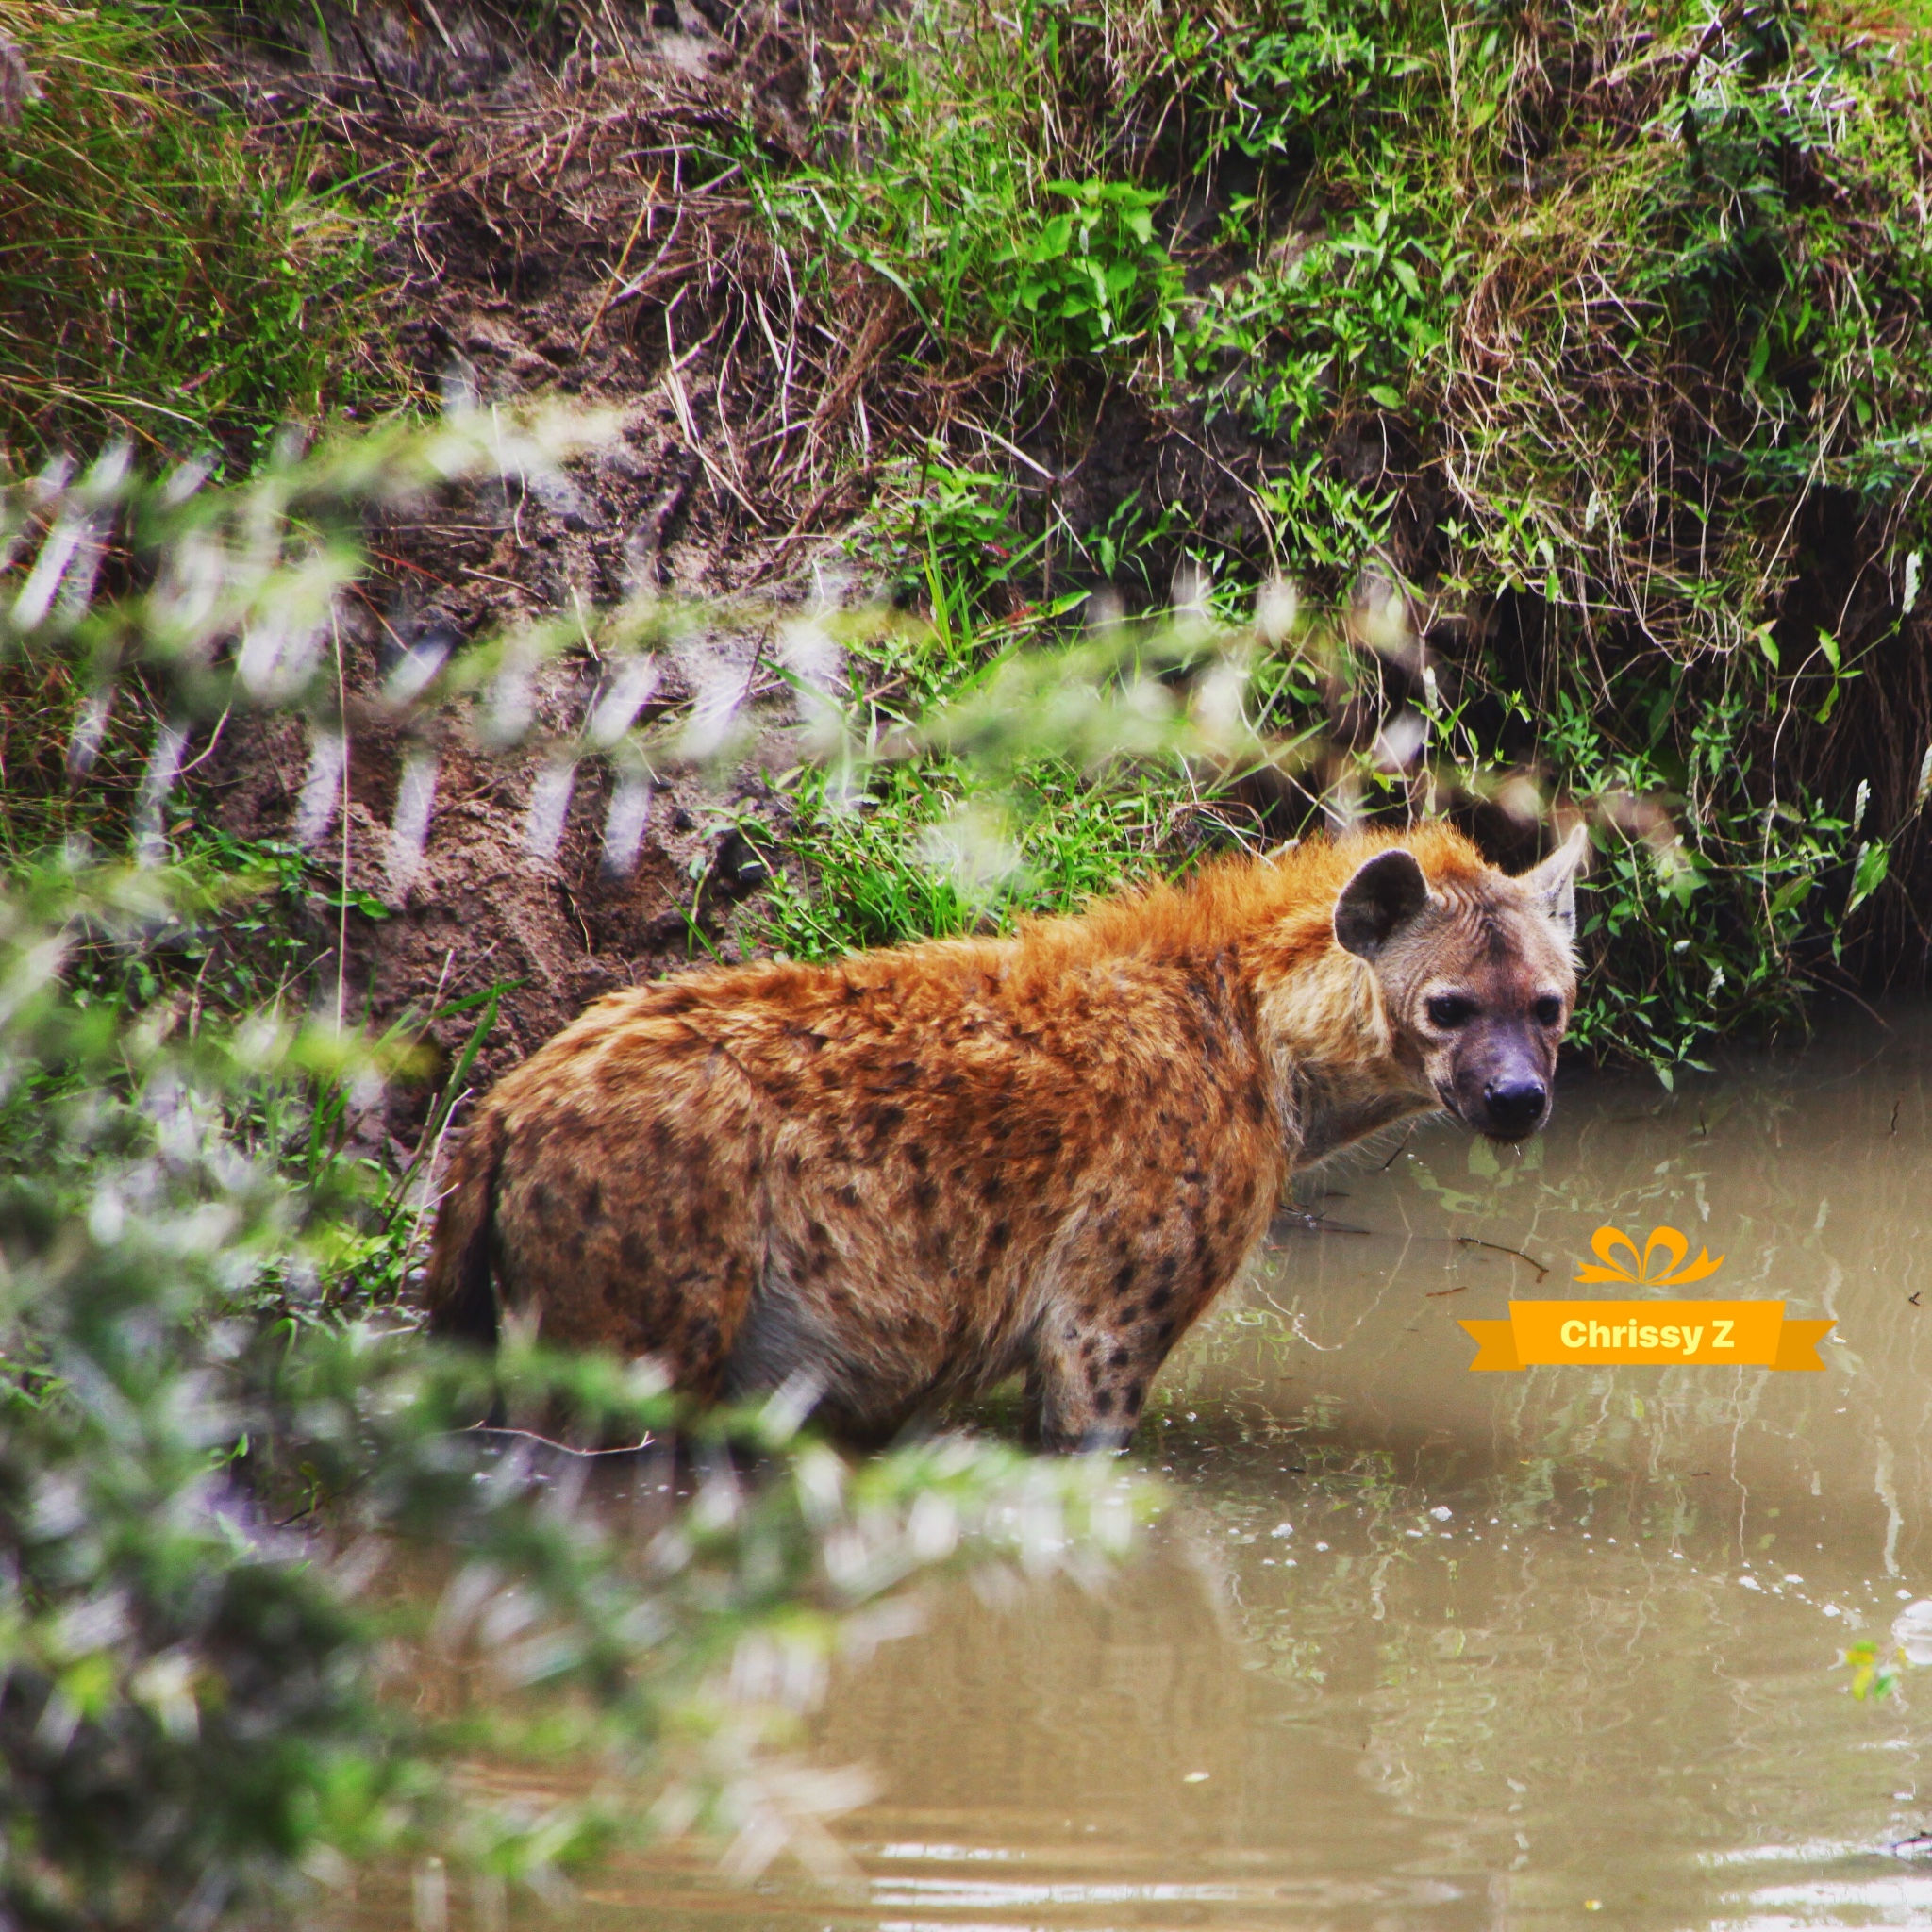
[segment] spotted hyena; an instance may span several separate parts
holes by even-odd
[[[808,1374],[833,1425],[876,1438],[929,1406],[1024,1372],[1030,1432],[1052,1448],[1118,1447],[1132,1434],[1152,1378],[1177,1340],[1237,1272],[1294,1172],[1399,1119],[1442,1108],[1491,1138],[1518,1141],[1541,1127],[1575,986],[1572,946],[1582,832],[1520,878],[1492,870],[1459,834],[1434,824],[1407,834],[1310,842],[1277,860],[1230,862],[995,940],[935,941],[815,965],[774,962],[703,971],[603,998],[493,1089],[456,1158],[437,1225],[428,1300],[439,1330],[489,1341],[503,1308],[533,1317],[547,1341],[661,1357],[680,1386],[705,1397],[745,1395]]]

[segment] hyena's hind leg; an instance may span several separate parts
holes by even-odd
[[[751,1302],[762,1243],[755,1174],[734,1142],[734,1159],[708,1158],[708,1150],[666,1136],[639,1141],[613,1125],[601,1147],[559,1134],[555,1126],[518,1161],[506,1158],[496,1198],[497,1276],[505,1310],[534,1318],[544,1342],[570,1349],[593,1349],[658,1359],[680,1390],[708,1401],[722,1394],[734,1341]]]
[[[1058,1307],[1041,1317],[1025,1382],[1024,1433],[1030,1443],[1048,1452],[1105,1452],[1124,1449],[1140,1420],[1149,1388],[1172,1345],[1175,1324],[1158,1320],[1149,1323],[1110,1321]]]

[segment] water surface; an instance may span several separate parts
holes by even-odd
[[[1145,1557],[1096,1596],[1060,1586],[996,1609],[963,1587],[834,1689],[814,1745],[824,1763],[869,1762],[882,1794],[841,1827],[861,1877],[842,1894],[778,1874],[750,1892],[724,1886],[701,1853],[619,1861],[594,1878],[568,1916],[587,1932],[645,1924],[668,1932],[1159,1932],[1159,1928],[1932,1925],[1932,1867],[1897,1847],[1932,1824],[1932,1671],[1886,1704],[1854,1702],[1840,1654],[1932,1591],[1932,1281],[1923,1241],[1932,1167],[1932,1018],[1910,1015],[1778,1058],[1757,1058],[1667,1094],[1653,1079],[1579,1081],[1563,1093],[1552,1131],[1518,1155],[1433,1124],[1306,1190],[1315,1227],[1285,1218],[1268,1250],[1168,1367],[1134,1453],[1178,1498]],[[1608,1221],[1636,1234],[1670,1223],[1726,1259],[1697,1294],[1783,1297],[1791,1315],[1836,1319],[1823,1374],[1724,1369],[1565,1368],[1473,1376],[1458,1318],[1504,1316],[1510,1296],[1611,1293],[1572,1285],[1592,1230]]]

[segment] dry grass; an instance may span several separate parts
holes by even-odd
[[[528,69],[511,88],[449,105],[404,93],[397,82],[341,91],[329,120],[347,166],[371,172],[403,150],[411,170],[385,300],[429,363],[455,355],[478,366],[486,391],[558,385],[577,393],[644,398],[666,413],[740,546],[763,557],[758,575],[782,571],[806,538],[851,519],[888,461],[978,408],[996,419],[1012,406],[1013,364],[931,338],[890,277],[852,258],[808,259],[781,245],[763,194],[770,170],[802,163],[804,133],[781,106],[759,106],[801,55],[796,39],[766,32],[719,73],[597,44],[559,77]],[[439,325],[459,293],[465,307],[502,313],[508,356],[491,358]]]

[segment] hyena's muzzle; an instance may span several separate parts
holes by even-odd
[[[1469,1126],[1493,1139],[1515,1143],[1541,1130],[1549,1117],[1557,1050],[1547,1029],[1499,1015],[1495,1020],[1472,1024],[1444,1097],[1453,1111]]]

